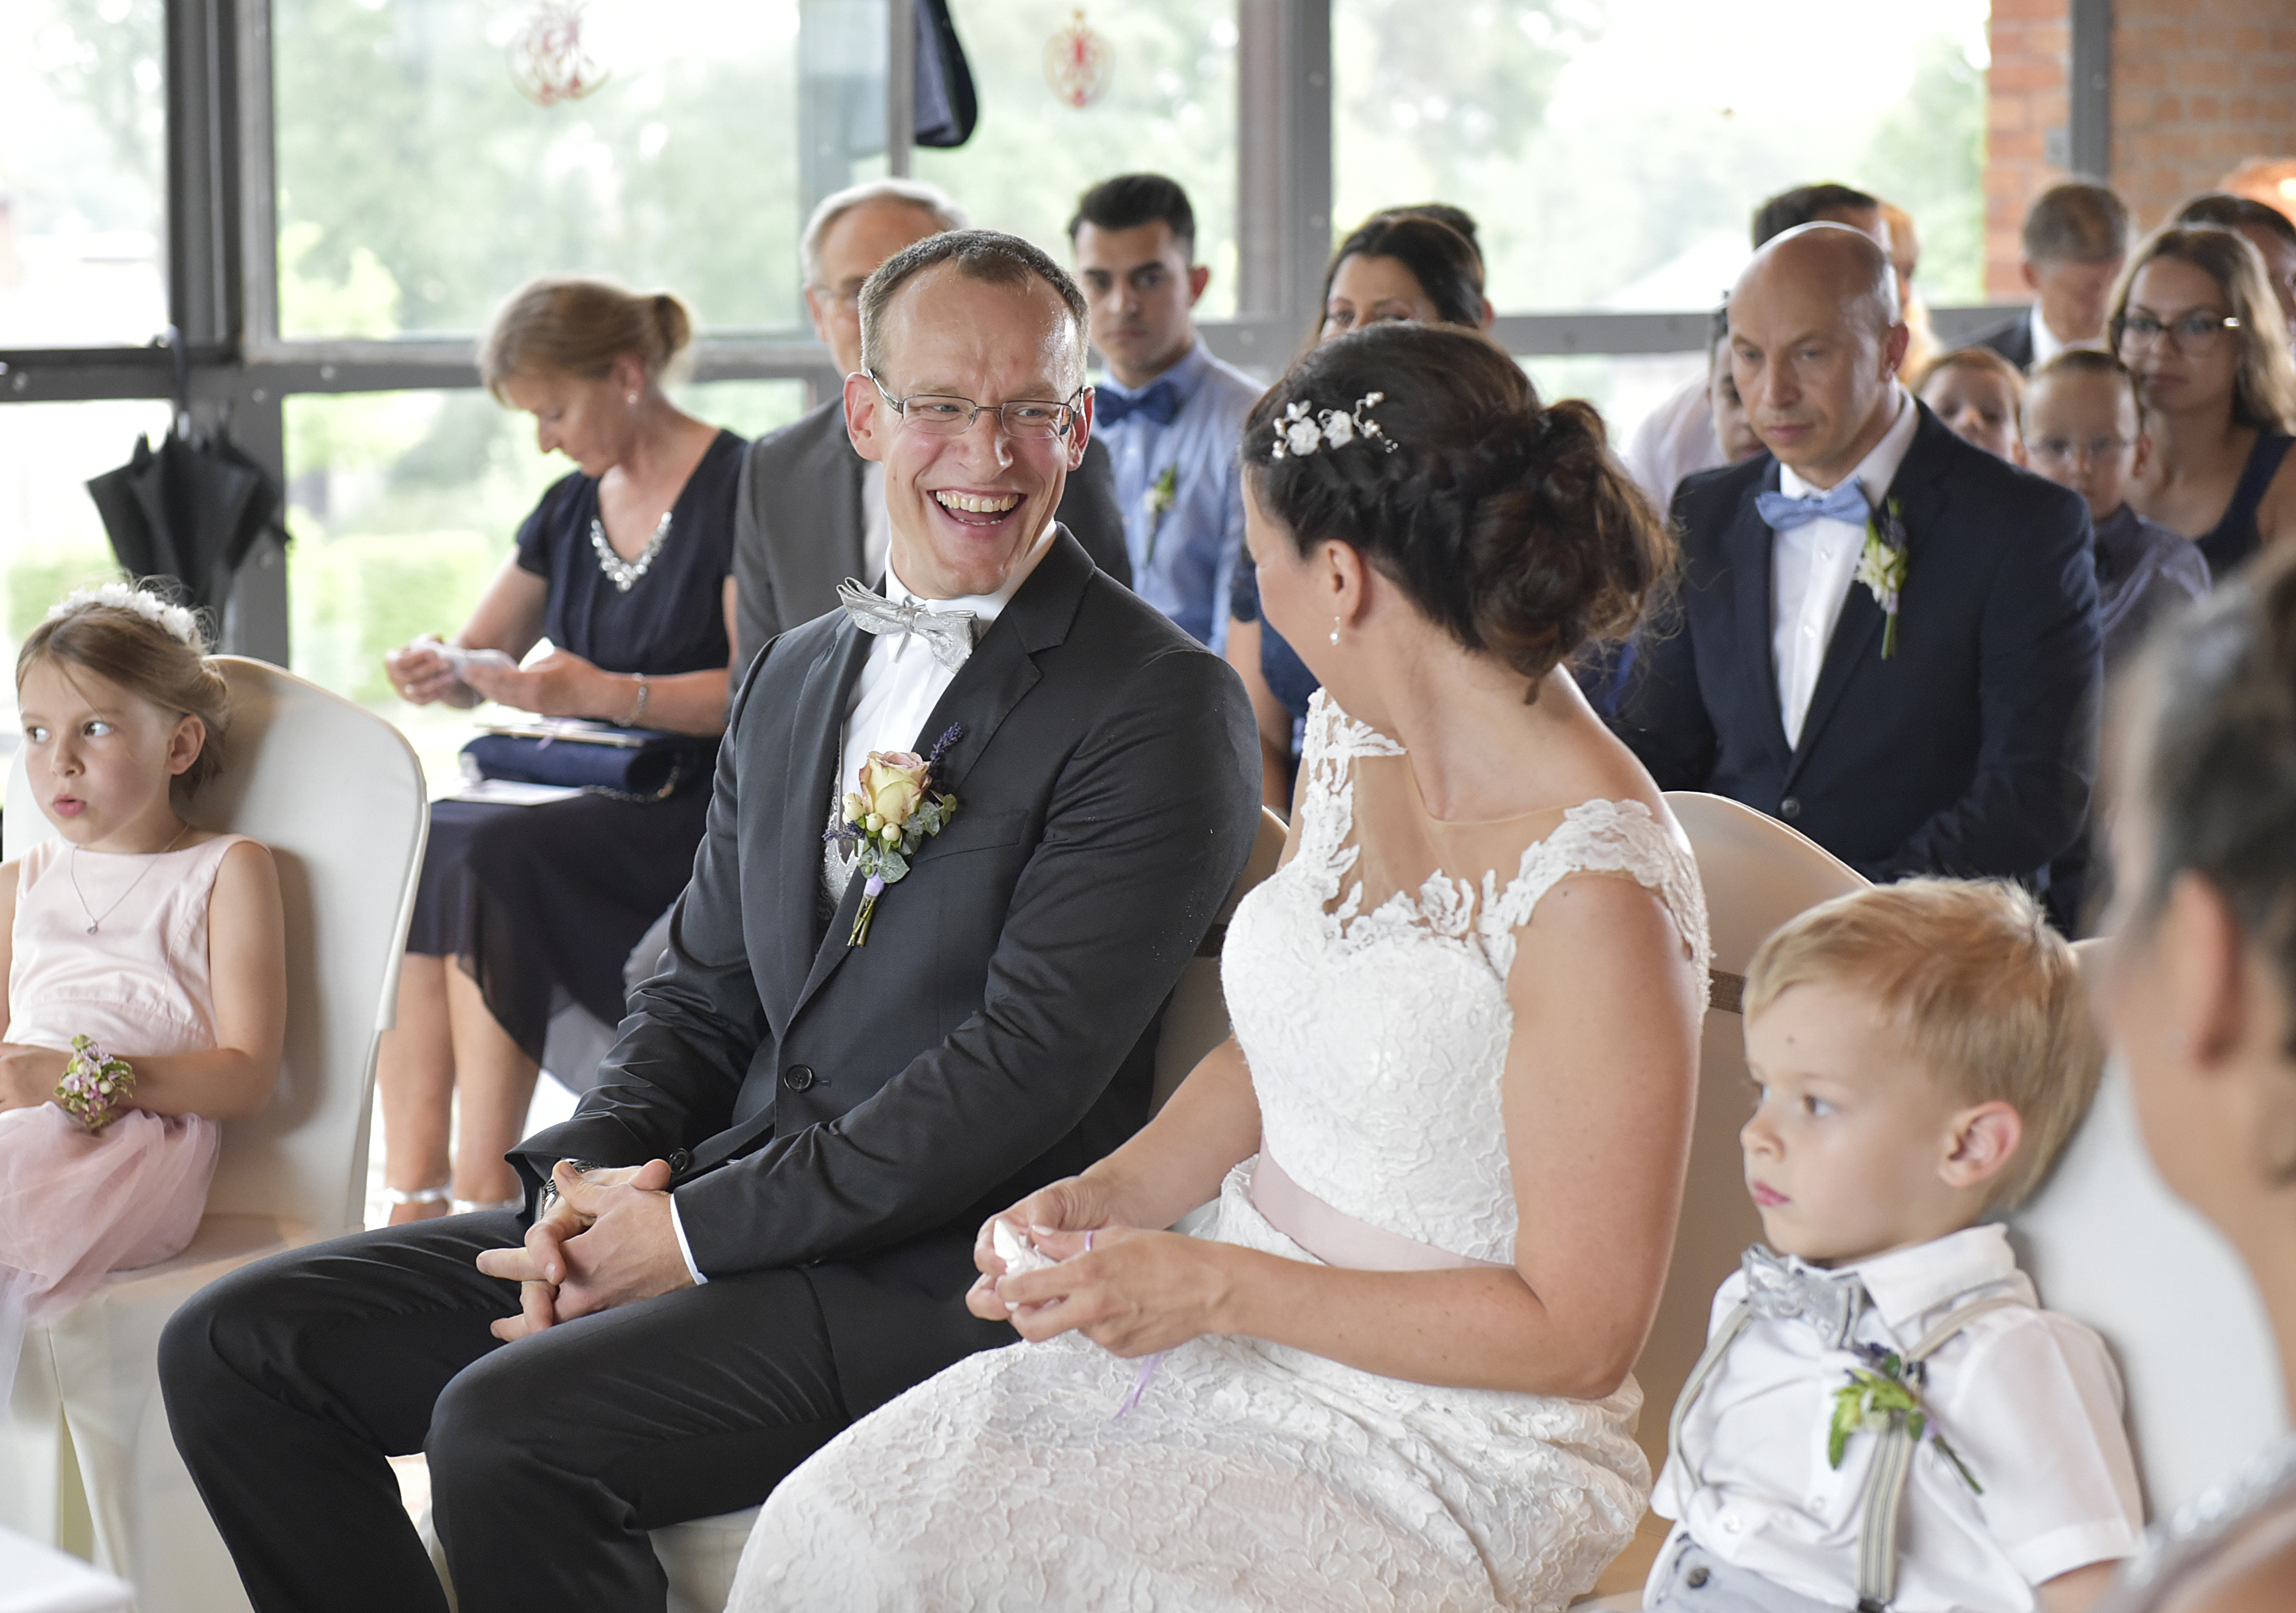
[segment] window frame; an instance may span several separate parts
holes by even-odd
[[[283,400],[287,395],[477,387],[471,340],[285,340],[279,335],[270,0],[166,0],[167,285],[194,424],[220,430],[284,483]],[[1238,314],[1199,327],[1215,354],[1264,374],[1279,370],[1311,331],[1324,261],[1332,244],[1332,78],[1330,0],[1237,0],[1239,119],[1237,160]],[[176,354],[158,342],[150,346],[0,350],[0,404],[172,397]],[[1704,347],[1706,314],[1561,312],[1500,317],[1494,335],[1519,358],[1694,352]],[[694,381],[800,379],[817,401],[839,385],[824,346],[806,334],[701,333],[693,347]],[[243,567],[223,624],[224,648],[285,664],[289,657],[286,569],[276,544],[264,544]],[[2066,0],[2083,74],[2072,103],[2074,150],[2100,153],[2109,135],[2109,55],[2098,47],[2100,0]],[[910,170],[914,0],[888,0],[888,168],[898,176]],[[1938,335],[1951,342],[2021,309],[2022,304],[1932,309]]]

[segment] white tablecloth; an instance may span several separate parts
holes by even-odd
[[[131,1589],[126,1583],[92,1568],[86,1563],[4,1529],[0,1529],[0,1613],[127,1613],[133,1605]]]

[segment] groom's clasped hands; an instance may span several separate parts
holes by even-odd
[[[522,1246],[483,1251],[476,1261],[482,1273],[520,1282],[521,1314],[494,1321],[489,1329],[496,1337],[512,1342],[565,1321],[691,1286],[693,1280],[677,1244],[668,1189],[673,1174],[667,1160],[657,1158],[639,1166],[603,1167],[580,1172],[571,1161],[560,1160],[552,1173],[559,1197],[529,1230]]]
[[[1077,1177],[1049,1184],[981,1225],[973,1253],[980,1275],[965,1296],[969,1311],[982,1319],[1009,1321],[1028,1341],[1041,1342],[1074,1329],[1119,1357],[1139,1357],[1168,1349],[1204,1333],[1221,1331],[1234,1284],[1217,1246],[1185,1235],[1121,1225],[1096,1186]],[[1013,1271],[996,1247],[995,1234],[999,1224],[1022,1246],[1047,1257],[1051,1264]]]

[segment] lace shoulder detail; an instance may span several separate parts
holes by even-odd
[[[1707,978],[1710,964],[1710,944],[1702,886],[1690,846],[1670,821],[1660,822],[1642,802],[1596,799],[1570,808],[1554,831],[1525,848],[1517,874],[1501,889],[1496,872],[1486,873],[1475,926],[1480,944],[1494,969],[1504,977],[1513,965],[1517,931],[1528,922],[1545,894],[1565,877],[1581,872],[1623,874],[1657,895],[1673,919],[1702,983]]]
[[[1296,861],[1312,873],[1324,902],[1336,896],[1342,880],[1360,854],[1357,847],[1347,844],[1353,822],[1353,761],[1361,756],[1396,757],[1406,754],[1403,746],[1349,716],[1319,687],[1311,695],[1305,724],[1300,767],[1306,782],[1300,803],[1300,844]]]

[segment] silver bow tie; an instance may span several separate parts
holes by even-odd
[[[1784,1261],[1766,1246],[1757,1245],[1746,1250],[1741,1264],[1747,1282],[1747,1301],[1756,1316],[1770,1319],[1800,1319],[1808,1322],[1833,1349],[1844,1347],[1868,1299],[1861,1280],[1853,1272],[1828,1273]]]
[[[917,605],[890,602],[849,577],[838,586],[838,599],[849,616],[861,630],[873,635],[899,634],[922,638],[936,661],[952,672],[961,668],[972,652],[976,615],[968,610],[931,611]]]

